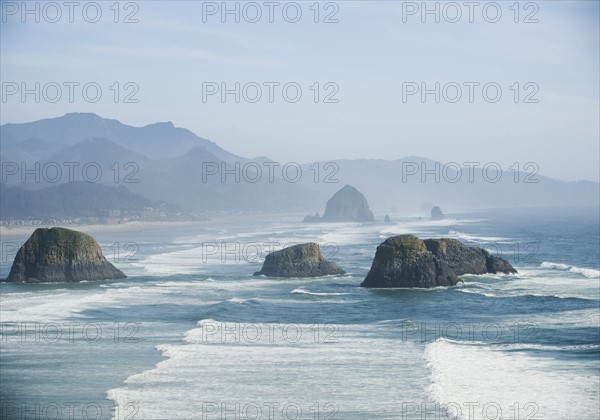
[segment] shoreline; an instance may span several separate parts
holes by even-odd
[[[211,223],[216,222],[214,218],[209,220],[185,221],[134,221],[118,224],[75,224],[53,225],[20,226],[16,227],[0,227],[0,237],[31,235],[36,228],[59,227],[80,231],[88,234],[95,233],[109,233],[126,232],[144,230],[158,230]]]
[[[30,236],[36,228],[43,228],[60,227],[78,231],[89,234],[102,233],[117,233],[147,230],[163,230],[173,228],[179,228],[187,226],[215,225],[235,220],[243,219],[249,221],[272,219],[275,215],[283,219],[281,220],[291,219],[301,221],[302,219],[299,214],[291,213],[293,214],[286,213],[266,214],[217,214],[201,220],[145,221],[131,221],[123,223],[107,224],[96,223],[94,224],[83,224],[79,223],[50,225],[46,224],[10,227],[4,226],[0,226],[0,239],[23,236],[25,235]]]

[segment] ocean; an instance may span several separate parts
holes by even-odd
[[[484,210],[452,214],[442,221],[431,221],[413,214],[391,213],[392,223],[303,224],[300,215],[241,216],[236,220],[142,231],[93,234],[103,248],[106,257],[129,276],[126,280],[59,284],[0,284],[1,351],[0,366],[1,413],[3,419],[373,419],[599,419],[600,415],[600,225],[598,209],[529,209]],[[406,233],[422,237],[452,237],[501,255],[518,269],[517,275],[466,275],[463,283],[451,288],[374,290],[358,287],[368,272],[378,244],[390,236]],[[324,255],[340,264],[349,274],[311,279],[281,279],[253,276],[269,251],[304,241],[320,243]],[[2,257],[0,277],[7,277],[13,259]],[[17,244],[27,238],[11,238]]]

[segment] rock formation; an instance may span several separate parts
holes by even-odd
[[[491,255],[485,250],[481,248],[470,247],[455,239],[445,238],[439,239],[428,239],[424,240],[426,248],[438,258],[447,262],[457,275],[470,274],[500,273],[511,274],[518,272],[503,258]]]
[[[387,239],[378,246],[370,271],[361,286],[377,288],[408,287],[429,288],[439,286],[452,286],[461,281],[458,276],[463,274],[506,273],[516,273],[515,269],[505,260],[499,257],[493,256],[483,249],[467,247],[455,239],[429,239],[424,241],[412,235],[401,235]]]
[[[390,217],[388,217],[390,216],[386,214],[385,218],[384,219],[384,223],[392,223],[392,221]]]
[[[321,214],[317,213],[314,215],[307,215],[303,220],[303,222],[308,222],[310,223],[319,222],[322,220],[320,215]]]
[[[55,227],[53,228],[38,228],[18,251],[9,274],[7,281],[12,282],[37,283],[42,282],[78,282],[84,280],[97,280],[126,278],[125,274],[109,263],[103,255],[101,249],[95,240],[88,235],[81,232]]]
[[[444,219],[445,216],[441,210],[439,206],[434,206],[431,210],[431,219],[434,220],[440,220]]]
[[[328,275],[346,274],[336,263],[326,260],[322,255],[319,245],[315,243],[309,243],[291,246],[271,253],[266,256],[261,272],[254,272],[254,276],[263,275],[271,277],[316,277]]]
[[[389,288],[396,287],[410,287],[429,288],[439,286],[451,286],[457,284],[460,280],[447,263],[436,258],[432,253],[427,250],[423,241],[412,235],[401,235],[389,238],[379,245],[369,273],[361,285],[367,287]]]
[[[363,194],[350,185],[346,185],[334,194],[331,199],[327,202],[325,211],[321,220],[324,222],[369,222],[374,220],[374,216],[370,209],[367,201]]]

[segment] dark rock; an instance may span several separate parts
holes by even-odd
[[[412,235],[401,235],[387,239],[378,246],[370,271],[361,286],[379,288],[408,287],[429,288],[439,286],[452,286],[461,281],[445,261],[437,259],[426,247],[422,240]]]
[[[434,220],[441,220],[445,218],[445,216],[441,210],[439,206],[434,206],[431,210],[431,219]]]
[[[510,274],[516,274],[517,270],[508,263],[504,258],[498,257],[494,255],[490,255],[487,251],[483,250],[486,254],[486,262],[487,272],[495,274],[499,273]]]
[[[322,220],[320,215],[321,214],[317,213],[313,216],[314,215],[308,215],[304,217],[303,222],[313,223],[318,222],[319,222]]]
[[[127,276],[106,260],[99,245],[91,236],[77,231],[56,227],[54,228],[38,228],[19,250],[16,256],[9,275],[6,281],[13,282],[38,283],[43,282],[78,282],[84,280],[97,280],[126,278]]]
[[[390,217],[388,217],[390,216],[386,214],[385,218],[384,219],[384,223],[392,223],[392,221]]]
[[[374,220],[374,216],[370,209],[367,201],[363,194],[350,185],[346,185],[333,195],[333,196],[327,203],[325,211],[321,221],[328,222],[369,222]]]
[[[425,245],[429,251],[433,253],[437,258],[446,261],[450,267],[454,270],[457,275],[470,274],[482,274],[487,273],[485,251],[480,248],[468,247],[459,241],[454,239],[443,238],[441,239],[428,239],[424,240]]]
[[[457,275],[470,274],[500,273],[511,274],[518,272],[503,258],[491,255],[485,250],[480,248],[466,246],[461,242],[455,239],[445,238],[440,239],[427,239],[424,241],[426,248],[430,251],[439,259],[446,261]]]
[[[267,255],[261,271],[253,273],[255,276],[259,275],[263,275],[271,277],[316,277],[330,275],[346,274],[335,262],[327,261],[322,255],[319,245],[315,243],[308,243],[288,247],[278,251],[273,252]]]
[[[507,261],[499,257],[491,255],[485,250],[480,248],[469,247],[454,239],[432,239],[422,240],[412,235],[401,235],[389,238],[378,246],[370,271],[361,286],[366,287],[384,288],[397,287],[416,287],[427,288],[439,286],[451,286],[461,281],[458,276],[466,274],[505,273],[510,274],[517,272]]]

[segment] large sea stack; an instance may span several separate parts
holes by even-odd
[[[318,215],[305,217],[304,222],[315,222],[319,221],[328,222],[370,222],[374,220],[374,216],[370,209],[367,201],[364,195],[355,188],[349,185],[346,185],[332,196],[328,201],[323,215],[320,219]]]
[[[506,260],[499,257],[493,256],[483,249],[469,247],[454,239],[429,239],[424,241],[412,235],[401,235],[387,239],[378,246],[370,271],[361,286],[376,288],[429,288],[439,286],[452,286],[461,281],[458,275],[469,274],[501,273],[510,274],[517,272]]]
[[[445,218],[445,216],[439,206],[434,206],[431,210],[431,219],[434,220],[441,220]]]
[[[316,277],[328,275],[346,274],[335,262],[329,261],[322,256],[319,245],[315,243],[309,243],[291,246],[271,253],[266,256],[261,272],[254,272],[254,276],[263,275],[271,277]]]
[[[100,247],[92,237],[84,233],[68,229],[56,227],[52,228],[38,228],[18,251],[7,279],[10,282],[35,283],[46,282],[78,282],[84,280],[98,280],[127,278],[125,274],[112,265],[103,255]]]

